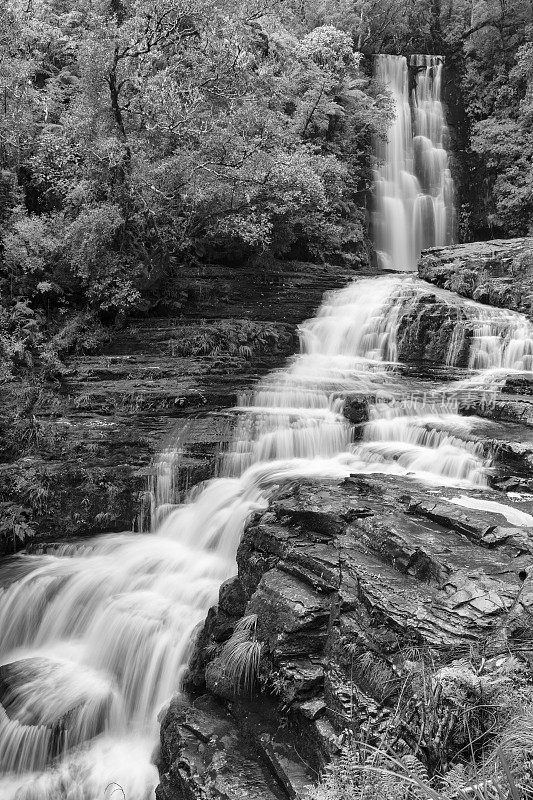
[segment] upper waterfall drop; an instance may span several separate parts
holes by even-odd
[[[454,238],[454,186],[448,163],[447,143],[448,133],[441,97],[443,61],[440,56],[412,55],[409,66],[404,56],[376,55],[375,60],[375,77],[391,91],[395,116],[386,138],[376,140],[375,148],[377,163],[374,174],[375,192],[374,211],[372,217],[375,246],[380,269],[414,270],[421,250],[434,246],[441,246],[452,243]],[[411,75],[413,87],[410,91]]]

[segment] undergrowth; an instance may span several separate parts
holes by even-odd
[[[170,348],[172,356],[204,356],[229,355],[239,357],[247,360],[260,353],[277,349],[288,344],[291,336],[288,332],[272,323],[247,320],[222,320],[215,322],[203,322],[199,330],[197,326],[180,328],[170,343]]]
[[[403,662],[406,669],[395,677],[397,702],[391,704],[391,712],[373,725],[360,721],[345,732],[340,753],[325,770],[318,786],[309,792],[307,800],[533,800],[533,690],[530,671],[525,663],[510,654],[496,658],[484,659],[462,658],[438,669],[420,658]],[[391,688],[391,679],[373,657],[353,664],[373,695],[382,686]],[[387,706],[387,694],[382,692],[382,702]]]
[[[503,751],[499,749],[493,762],[480,766],[459,763],[455,765],[444,775],[430,779],[426,768],[416,757],[409,755],[397,758],[382,750],[348,740],[343,747],[337,760],[327,767],[318,786],[309,791],[306,800],[529,800],[533,795],[533,785],[528,777],[524,781],[514,774]]]

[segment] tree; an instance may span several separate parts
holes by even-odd
[[[46,286],[46,306],[68,315],[70,309],[89,307],[108,320],[160,302],[179,303],[190,267],[203,261],[252,259],[265,252],[277,257],[352,259],[364,250],[371,139],[387,124],[388,101],[362,72],[351,32],[329,25],[302,27],[277,0],[224,0],[216,7],[204,0],[124,0],[66,3],[62,0],[34,0],[30,8],[12,0],[4,19],[3,35],[10,48],[4,71],[8,111],[4,118],[5,164],[16,178],[13,190],[5,193],[7,222],[0,278],[13,296],[23,296],[36,306],[45,301],[37,285]]]

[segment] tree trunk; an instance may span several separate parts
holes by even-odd
[[[109,73],[108,80],[110,95],[112,117],[117,134],[122,146],[122,157],[112,170],[112,177],[118,196],[117,198],[125,213],[128,203],[129,192],[127,190],[129,182],[129,177],[131,170],[131,150],[128,142],[124,119],[120,102],[120,91],[117,73],[117,52],[115,49],[115,56],[112,67]]]

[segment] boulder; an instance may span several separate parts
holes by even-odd
[[[342,412],[345,418],[355,425],[359,425],[368,421],[369,419],[369,400],[366,395],[356,393],[347,395],[343,405],[343,409]]]

